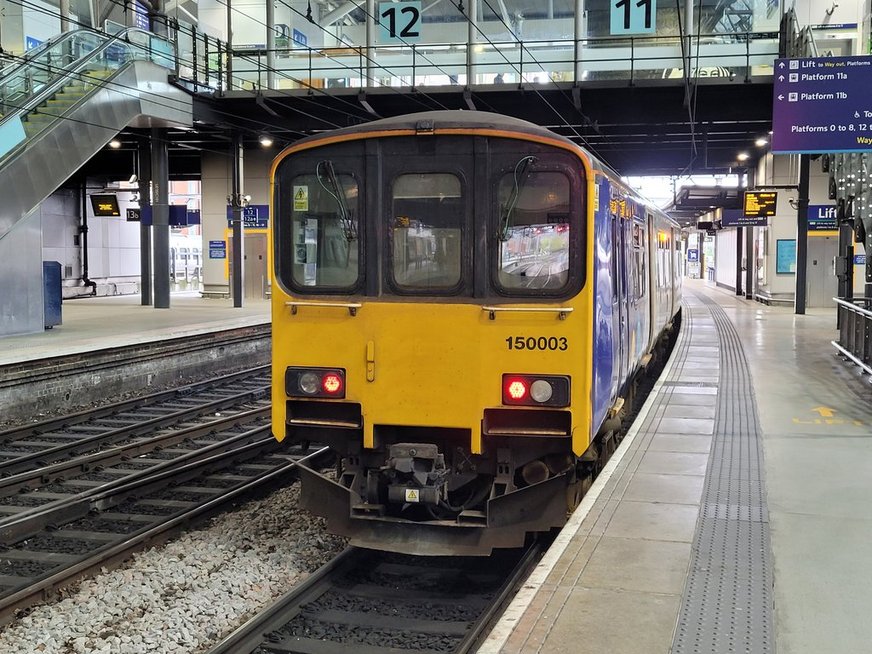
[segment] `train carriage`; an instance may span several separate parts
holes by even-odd
[[[680,302],[677,224],[642,200],[579,146],[542,128],[520,120],[483,112],[443,111],[385,119],[301,140],[283,151],[273,164],[273,433],[280,440],[325,442],[338,454],[335,476],[304,470],[302,502],[328,519],[328,527],[358,545],[419,554],[487,554],[495,547],[521,546],[528,534],[560,526],[579,501],[618,426],[622,402],[674,322]]]

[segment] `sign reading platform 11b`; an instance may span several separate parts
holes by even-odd
[[[610,35],[625,35],[654,33],[656,29],[656,0],[612,0],[611,6]]]

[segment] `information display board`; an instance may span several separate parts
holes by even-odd
[[[777,202],[777,192],[751,191],[744,192],[743,211],[744,217],[771,217],[775,215]]]
[[[92,194],[90,197],[94,216],[113,217],[120,217],[121,214],[116,194]]]

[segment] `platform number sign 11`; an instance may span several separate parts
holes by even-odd
[[[401,2],[379,2],[378,7],[378,18],[380,26],[378,32],[378,42],[382,44],[393,44],[400,45],[418,42],[421,38],[422,8],[422,3],[416,0]]]
[[[656,29],[656,0],[611,0],[610,35],[625,35],[654,33]]]

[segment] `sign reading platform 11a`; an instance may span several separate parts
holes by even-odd
[[[610,35],[625,35],[655,33],[656,28],[656,0],[612,0],[611,5]]]

